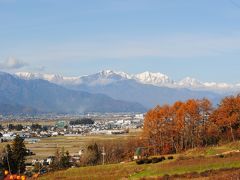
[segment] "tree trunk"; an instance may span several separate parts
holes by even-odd
[[[235,136],[234,135],[232,126],[230,124],[230,129],[233,142],[235,142]]]

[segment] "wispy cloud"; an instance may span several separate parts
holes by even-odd
[[[84,59],[102,59],[106,58],[121,59],[125,59],[143,57],[151,57],[174,58],[185,58],[213,56],[220,56],[240,52],[240,36],[228,37],[209,36],[193,35],[176,35],[178,36],[164,37],[157,37],[154,39],[140,39],[130,40],[132,39],[125,40],[113,39],[97,40],[93,40],[77,42],[66,42],[43,47],[39,47],[34,50],[30,56],[31,59],[51,60]]]
[[[1,62],[0,63],[0,69],[5,69],[10,70],[19,69],[24,67],[28,65],[26,62],[20,60],[15,58],[16,57],[8,57],[5,61]]]

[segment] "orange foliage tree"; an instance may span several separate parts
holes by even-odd
[[[221,102],[219,106],[213,113],[211,117],[211,121],[218,126],[220,132],[223,140],[232,141],[233,141],[237,140],[235,139],[240,137],[240,95],[235,96],[237,97],[232,96],[224,98]]]
[[[218,108],[214,109],[211,102],[207,99],[196,100],[194,99],[190,99],[185,102],[178,101],[171,105],[158,106],[148,112],[145,117],[142,137],[146,140],[146,146],[155,147],[161,153],[177,152],[191,148],[204,146],[218,143],[219,140],[224,140],[226,135],[228,141],[234,141],[238,138],[240,138],[240,95],[223,98]]]

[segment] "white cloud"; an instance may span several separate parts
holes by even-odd
[[[9,69],[7,70],[15,69],[19,69],[24,67],[28,65],[27,63],[15,58],[16,57],[8,57],[5,61],[1,62],[0,63],[0,69]]]

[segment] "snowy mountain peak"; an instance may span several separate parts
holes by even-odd
[[[185,78],[178,82],[178,85],[185,87],[200,87],[204,85],[199,81],[194,78],[188,77]]]
[[[166,84],[173,84],[173,80],[170,79],[167,75],[160,73],[154,73],[147,71],[142,73],[141,73],[134,76],[136,80],[145,84],[147,84],[158,85],[158,86]]]
[[[151,72],[147,71],[144,72],[136,75],[137,76],[143,76],[149,78],[153,78],[151,77],[158,78],[168,78],[168,76],[164,74],[158,72],[156,73]]]
[[[120,72],[111,70],[104,70],[100,72],[99,71],[99,75],[106,78],[111,77],[117,76],[122,78],[123,79],[131,79],[131,76],[128,74],[124,72]]]
[[[18,72],[14,74],[17,75],[19,78],[28,80],[32,79],[36,79],[36,75],[34,73],[28,72]]]
[[[72,77],[67,77],[56,74],[46,74],[26,72],[19,72],[14,74],[22,79],[30,80],[33,79],[41,79],[45,80],[61,85],[68,85],[73,86],[82,84],[92,86],[101,85],[105,85],[119,81],[128,80],[134,80],[139,83],[146,84],[150,84],[156,86],[161,86],[175,88],[186,88],[198,90],[204,90],[225,91],[235,89],[240,89],[240,83],[238,84],[217,83],[215,82],[201,82],[196,79],[189,77],[187,77],[177,82],[171,79],[166,75],[158,72],[156,73],[150,72],[148,71],[134,75],[131,75],[124,72],[118,71],[108,70],[104,70],[97,73],[89,75]]]
[[[61,79],[63,79],[63,76],[56,74],[43,74],[39,73],[23,72],[18,72],[14,74],[20,77],[20,78],[28,80],[35,79],[42,79],[50,81]]]
[[[79,77],[65,77],[61,75],[57,74],[45,74],[39,73],[23,72],[18,72],[16,73],[15,74],[15,75],[22,79],[29,80],[37,79],[41,79],[45,80],[58,84],[76,84],[76,81],[77,83]]]
[[[104,76],[108,76],[114,74],[115,74],[113,70],[105,70],[101,71],[98,73]]]

